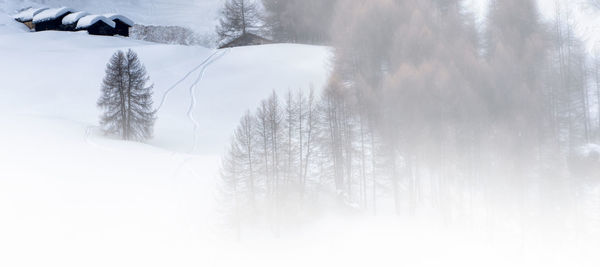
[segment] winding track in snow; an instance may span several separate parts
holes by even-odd
[[[170,93],[179,85],[183,82],[192,74],[209,62],[219,51],[220,50],[217,50],[206,58],[203,62],[198,65],[188,72],[183,78],[178,81],[168,89],[164,93],[159,106],[156,110],[156,113],[160,111],[164,105]]]
[[[230,52],[230,47],[217,56],[212,58],[203,65],[199,75],[195,82],[190,86],[189,91],[191,99],[191,103],[187,113],[188,117],[194,126],[193,135],[194,133],[193,145],[192,149],[190,153],[195,153],[197,146],[197,141],[198,137],[197,135],[199,124],[195,119],[193,115],[193,112],[197,103],[196,94],[196,88],[199,83],[203,80],[205,72],[209,66]]]
[[[203,79],[208,66],[212,64],[230,52],[230,48],[223,50],[218,50],[211,54],[201,63],[188,72],[179,80],[168,89],[166,90],[161,99],[161,103],[155,111],[157,114],[162,108],[171,92],[175,89],[191,75],[195,72],[201,69],[199,76],[189,88],[189,92],[191,99],[191,103],[186,115],[192,123],[194,127],[193,134],[194,134],[193,145],[190,153],[193,153],[197,147],[197,134],[199,127],[199,123],[194,119],[193,112],[197,104],[196,91],[196,87]],[[91,141],[91,137],[94,126],[88,126],[85,130],[85,142],[99,148],[103,147]]]

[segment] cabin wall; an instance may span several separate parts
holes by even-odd
[[[129,36],[129,30],[130,26],[117,19],[113,21],[116,23],[116,29],[115,27],[116,33],[116,34],[127,37]]]
[[[62,28],[62,22],[63,18],[69,14],[71,13],[67,13],[55,19],[38,23],[35,24],[35,31],[60,30],[61,26]]]
[[[76,29],[77,23],[73,23],[71,24],[62,24],[59,28],[61,29],[59,30],[68,31],[76,31]]]
[[[32,21],[26,21],[28,22],[23,22],[23,24],[25,24],[30,30],[34,30],[35,26]]]
[[[87,29],[88,33],[92,35],[110,36],[114,36],[116,34],[116,30],[103,22],[99,21]]]

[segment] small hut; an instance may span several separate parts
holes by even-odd
[[[244,46],[248,46],[259,45],[270,44],[274,43],[272,41],[254,34],[250,33],[244,33],[239,37],[219,47],[220,49],[225,48],[237,47]]]
[[[105,14],[104,16],[110,20],[112,20],[116,24],[115,28],[116,32],[116,34],[127,37],[129,36],[129,29],[134,26],[135,23],[130,19],[122,15],[116,14]]]
[[[64,31],[75,31],[78,22],[81,18],[86,16],[90,14],[89,13],[81,11],[82,12],[78,12],[72,13],[64,17],[62,21],[62,25],[61,25],[60,29]]]
[[[89,34],[94,35],[112,36],[116,34],[115,26],[116,28],[116,23],[103,16],[99,15],[89,15],[87,16],[81,17],[77,23],[76,30],[87,30]]]
[[[62,26],[62,21],[64,17],[74,12],[75,12],[72,8],[62,7],[60,8],[56,8],[44,10],[33,17],[33,23],[35,27],[35,31],[59,30]]]
[[[34,28],[33,20],[34,16],[48,9],[49,8],[32,8],[32,7],[21,11],[12,17],[15,19],[15,20],[24,24],[30,29],[33,30]]]

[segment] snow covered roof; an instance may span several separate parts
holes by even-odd
[[[49,8],[30,8],[20,12],[13,16],[14,19],[20,21],[24,22],[33,20],[34,16],[48,9]]]
[[[101,21],[105,23],[111,27],[114,28],[116,27],[116,23],[113,21],[103,16],[99,15],[90,15],[80,18],[77,24],[76,29],[85,29],[93,25],[99,21]]]
[[[105,17],[111,20],[117,20],[117,19],[121,21],[129,26],[134,26],[135,23],[130,19],[122,15],[118,14],[104,14]]]
[[[62,21],[62,24],[67,25],[71,24],[76,23],[83,17],[89,15],[89,13],[82,11],[78,12],[72,13],[64,17]]]
[[[36,23],[52,20],[71,12],[75,12],[76,11],[72,9],[67,7],[62,7],[60,8],[54,8],[45,10],[39,13],[33,17],[33,22]]]

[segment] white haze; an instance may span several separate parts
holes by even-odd
[[[391,190],[383,180],[376,211],[356,209],[357,203],[343,203],[345,209],[337,209],[339,203],[333,200],[336,192],[326,191],[315,202],[327,204],[310,211],[314,216],[299,216],[302,220],[276,230],[259,215],[246,217],[238,240],[227,208],[222,203],[221,162],[239,120],[247,109],[253,112],[274,89],[283,100],[288,90],[307,92],[312,85],[318,98],[326,87],[333,65],[329,47],[283,44],[215,51],[207,48],[155,44],[122,38],[96,37],[81,33],[28,33],[8,17],[8,13],[24,4],[66,5],[92,12],[121,12],[144,24],[183,25],[208,34],[215,29],[217,11],[223,1],[215,0],[82,1],[72,0],[0,0],[0,165],[0,266],[14,267],[45,266],[75,267],[84,266],[146,267],[179,266],[480,266],[592,266],[600,266],[600,186],[594,185],[583,190],[577,218],[568,220],[557,232],[553,221],[528,220],[513,214],[509,207],[490,208],[479,201],[483,192],[474,193],[466,210],[457,211],[447,218],[434,207],[427,208],[428,194],[417,216],[395,215]],[[138,52],[155,86],[155,104],[166,103],[158,115],[155,137],[146,144],[123,142],[104,136],[98,127],[98,111],[95,106],[105,65],[114,50],[130,48]],[[588,50],[592,50],[600,35],[596,31],[596,14],[571,1],[565,0],[573,10],[577,23],[577,33],[584,40]],[[469,0],[468,4],[483,23],[487,7],[487,1]],[[552,19],[554,0],[538,0],[545,21]],[[460,186],[447,191],[449,200],[461,193]],[[558,206],[554,214],[559,217],[572,211]],[[190,117],[188,113],[194,91],[197,102]],[[195,132],[193,118],[198,120],[200,131]],[[200,63],[214,57],[209,66]],[[326,188],[332,184],[325,182],[317,185]],[[319,164],[329,164],[326,157]]]
[[[597,10],[590,6],[589,0],[537,0],[540,12],[544,19],[549,21],[554,17],[557,5],[570,9],[574,13],[572,14],[578,36],[584,40],[589,51],[597,49],[600,38],[599,29],[600,21],[600,17]],[[489,0],[465,0],[465,6],[473,12],[477,16],[479,23],[483,23],[486,15],[489,4]]]

